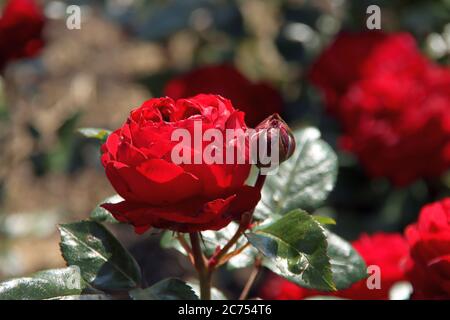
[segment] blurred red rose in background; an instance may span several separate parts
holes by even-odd
[[[331,293],[307,289],[301,287],[273,274],[263,286],[261,292],[262,299],[289,300],[296,300],[314,296],[335,296],[349,299],[360,300],[372,300],[376,299],[385,300],[389,299],[389,292],[392,286],[396,283],[407,279],[405,273],[407,268],[408,252],[408,244],[401,234],[391,233],[378,233],[371,235],[363,234],[360,238],[352,243],[354,247],[364,259],[367,266],[374,265],[380,267],[381,279],[381,289],[368,289],[365,279],[353,284],[350,288]]]
[[[411,248],[411,257],[413,264],[413,268],[407,273],[414,288],[413,298],[418,299],[450,299],[450,197],[443,200],[430,204],[424,207],[420,213],[417,223],[409,226],[405,229],[405,234]]]
[[[365,62],[370,54],[375,50],[376,46],[383,42],[387,38],[384,33],[376,31],[377,32],[357,33],[341,33],[330,46],[323,51],[319,57],[313,64],[310,71],[310,80],[319,88],[323,91],[327,106],[331,112],[337,111],[339,98],[344,95],[351,84],[361,78],[366,66]]]
[[[309,76],[310,80],[323,92],[327,107],[331,113],[339,115],[341,110],[340,100],[347,92],[351,85],[360,80],[381,73],[408,72],[409,70],[420,69],[427,65],[427,61],[418,50],[414,38],[406,33],[389,34],[379,31],[352,33],[344,32],[338,35],[331,45],[323,51],[319,57],[312,65]]]
[[[368,173],[374,177],[387,177],[396,185],[406,185],[420,178],[431,178],[438,177],[450,168],[450,69],[436,65],[426,59],[419,51],[412,37],[404,33],[390,35],[377,32],[367,32],[356,34],[342,34],[321,56],[311,70],[311,80],[324,92],[328,109],[340,122],[343,132],[340,146],[356,155]]]
[[[125,200],[116,204],[102,204],[108,210],[120,221],[129,223],[135,226],[136,232],[140,233],[153,226],[159,228],[183,232],[192,232],[204,230],[219,230],[235,219],[239,219],[243,213],[253,210],[260,198],[260,186],[251,187],[244,184],[250,173],[251,164],[206,164],[204,160],[199,164],[175,164],[172,160],[172,149],[180,143],[172,140],[172,133],[178,129],[186,129],[194,141],[195,125],[199,123],[203,132],[211,128],[218,129],[223,133],[227,129],[247,129],[244,119],[244,113],[234,109],[230,101],[222,97],[213,95],[198,95],[188,99],[155,98],[144,102],[142,106],[132,111],[129,117],[122,127],[111,134],[102,148],[102,162],[108,178],[115,189]],[[202,151],[194,143],[190,145],[190,158],[195,153],[202,152],[208,143],[203,142]]]
[[[45,18],[41,9],[34,0],[8,0],[3,10],[0,20],[0,70],[2,70],[8,62],[18,59],[32,57],[39,53],[44,43],[42,36],[42,32],[45,24]]]
[[[246,122],[250,127],[254,127],[267,117],[275,113],[281,113],[283,104],[282,99],[278,92],[271,86],[264,82],[252,83],[233,66],[224,64],[225,65],[214,65],[202,67],[175,78],[168,82],[164,90],[164,94],[174,99],[185,98],[193,96],[202,93],[218,94],[231,100],[236,108],[242,111],[246,114]]]

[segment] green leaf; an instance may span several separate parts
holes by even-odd
[[[351,244],[330,231],[326,231],[328,246],[327,252],[330,259],[333,276],[333,280],[338,290],[346,289],[354,283],[359,281],[367,277],[367,268],[365,262],[351,245]]]
[[[224,293],[220,291],[220,290],[214,287],[212,287],[211,290],[211,300],[228,300]],[[188,284],[193,290],[197,296],[200,296],[200,287],[198,283],[196,282],[189,282]]]
[[[324,231],[327,241],[327,255],[330,261],[333,281],[337,290],[345,289],[349,287],[353,284],[367,277],[367,270],[365,262],[351,245],[351,244],[330,231],[326,230]],[[274,272],[299,285],[306,288],[319,289],[313,284],[307,281],[300,275],[290,272],[285,272],[279,269],[277,261],[267,259],[262,263]],[[258,241],[266,241],[261,245],[266,246],[276,246],[271,239],[260,239],[258,238],[251,243]],[[318,218],[313,216],[314,219]],[[246,235],[251,237],[251,235]]]
[[[332,218],[331,217],[319,216],[313,215],[312,217],[321,224],[324,225],[336,225],[336,221]]]
[[[98,139],[99,140],[103,143],[107,140],[108,137],[111,133],[111,131],[109,130],[98,128],[82,128],[78,129],[79,133],[88,138]]]
[[[116,220],[110,212],[102,207],[100,205],[104,203],[117,203],[123,201],[122,197],[118,195],[115,195],[107,198],[102,202],[91,212],[90,216],[91,220],[93,220],[98,222],[117,223],[121,223],[117,220]]]
[[[268,264],[264,264],[273,271],[285,277],[301,279],[302,282],[307,283],[309,287],[313,287],[320,290],[336,290],[335,285],[333,281],[330,260],[327,254],[327,242],[324,228],[314,219],[307,213],[298,209],[288,213],[279,219],[269,225],[257,230],[253,233],[246,234],[249,240],[262,254],[268,258]]]
[[[320,206],[334,187],[337,175],[337,157],[333,150],[327,143],[320,139],[320,132],[314,128],[307,128],[294,132],[296,143],[296,150],[294,154],[291,158],[280,165],[276,174],[267,176],[262,192],[262,198],[255,210],[255,217],[262,220],[274,215],[281,215],[297,208],[301,208],[305,210],[311,210]]]
[[[49,299],[59,297],[74,295],[80,295],[82,292],[89,291],[87,284],[82,280],[79,268],[75,267],[69,267],[61,269],[53,269],[39,272],[27,277],[14,279],[0,283],[0,300],[32,300]]]
[[[173,278],[169,278],[161,281],[157,283],[152,286],[145,289],[135,289],[129,292],[130,295],[133,300],[199,300],[193,289],[187,284],[183,281],[178,279]]]
[[[234,221],[227,226],[217,231],[208,230],[201,233],[205,253],[209,256],[213,254],[218,246],[224,247],[233,236],[237,230],[239,225]],[[239,254],[228,261],[227,268],[231,270],[233,269],[244,268],[253,264],[257,251],[253,247],[249,246]],[[166,231],[161,238],[161,246],[164,248],[173,248],[186,255],[185,251],[178,241],[173,235],[174,232]],[[244,246],[247,242],[246,237],[241,237],[236,244],[231,247],[230,252]],[[189,243],[189,238],[186,234],[182,234],[187,242]]]
[[[62,254],[68,265],[74,265],[79,266],[83,278],[94,287],[105,290],[120,290],[134,288],[140,284],[141,278],[141,273],[139,267],[134,259],[131,255],[105,227],[98,223],[93,221],[84,221],[73,223],[60,225],[61,241],[60,245]]]

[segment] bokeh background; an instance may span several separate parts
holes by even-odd
[[[265,0],[130,0],[72,1],[39,1],[46,18],[43,34],[46,43],[35,57],[7,63],[0,80],[0,280],[23,275],[37,270],[64,265],[58,249],[59,236],[55,227],[57,223],[88,218],[90,212],[101,201],[114,193],[99,162],[99,143],[76,134],[76,128],[95,127],[114,129],[120,126],[130,111],[150,97],[161,96],[168,81],[179,75],[206,65],[225,63],[234,67],[253,83],[265,82],[277,90],[282,98],[281,114],[292,127],[310,125],[319,127],[324,138],[338,153],[340,164],[337,186],[320,212],[334,217],[337,222],[334,231],[348,240],[356,239],[361,232],[402,231],[406,225],[415,220],[422,205],[450,194],[450,174],[443,174],[435,179],[418,179],[402,187],[395,186],[386,178],[370,178],[355,156],[341,150],[338,143],[341,128],[338,122],[326,112],[322,96],[307,78],[309,68],[322,51],[341,30],[366,31],[367,6],[375,3],[381,7],[382,29],[389,32],[405,31],[414,36],[423,53],[438,64],[447,65],[450,61],[450,0],[400,0],[373,1],[357,0]],[[150,232],[137,237],[129,226],[114,225],[110,227],[144,267],[148,284],[168,276],[187,277],[193,271],[187,260],[175,251],[160,249],[158,233]],[[235,297],[248,276],[249,270],[239,270],[234,272],[222,271],[216,281],[230,297]],[[69,30],[66,26],[66,7],[73,4],[82,6],[81,30]]]

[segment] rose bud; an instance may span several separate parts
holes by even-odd
[[[279,114],[275,113],[264,120],[255,128],[255,132],[252,138],[252,151],[258,150],[257,155],[253,154],[251,155],[256,157],[256,165],[261,168],[273,167],[278,165],[290,158],[295,150],[295,139],[290,128],[282,119]]]

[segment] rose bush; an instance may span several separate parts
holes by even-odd
[[[41,9],[34,0],[8,0],[3,10],[0,20],[0,70],[4,68],[7,63],[17,59],[35,56],[41,49],[44,43],[42,33],[45,23],[45,18]]]
[[[324,92],[328,108],[338,119],[342,127],[341,146],[356,155],[369,174],[374,177],[387,177],[396,185],[402,186],[409,184],[417,179],[438,177],[450,167],[450,79],[450,69],[438,66],[427,60],[418,50],[413,38],[407,34],[390,34],[366,32],[358,34],[342,34],[321,56],[311,70],[311,80]]]
[[[173,131],[179,129],[186,129],[194,136],[194,122],[201,122],[203,132],[211,128],[218,129],[225,135],[225,129],[247,129],[244,119],[244,113],[236,110],[229,100],[215,95],[200,95],[187,99],[156,98],[144,102],[142,106],[132,111],[123,126],[111,134],[102,148],[102,162],[109,180],[116,190],[125,200],[116,204],[105,203],[103,207],[108,210],[120,221],[131,223],[139,234],[152,227],[184,232],[191,232],[210,229],[215,230],[223,228],[233,220],[238,219],[245,212],[253,210],[260,198],[260,186],[245,186],[251,168],[251,164],[206,164],[203,160],[202,164],[174,164],[172,160],[172,149],[179,143],[171,138]],[[205,146],[200,150],[192,145],[192,155],[196,152],[202,152]]]
[[[263,285],[261,292],[261,296],[266,299],[287,300],[296,300],[314,296],[326,296],[331,295],[344,298],[358,300],[374,300],[372,299],[388,300],[391,287],[396,283],[406,279],[407,263],[409,251],[408,244],[401,234],[380,232],[372,235],[363,234],[360,238],[352,243],[354,247],[363,258],[368,266],[375,265],[380,268],[381,284],[380,289],[369,289],[364,279],[352,285],[350,288],[332,293],[306,289],[301,287],[275,275],[271,275],[267,281]]]
[[[450,197],[426,206],[421,210],[417,223],[408,226],[405,231],[405,235],[411,248],[411,257],[413,266],[408,275],[414,287],[414,293],[413,298],[418,299],[446,299],[450,298]]]
[[[199,68],[173,79],[166,84],[164,91],[166,95],[174,99],[191,97],[201,93],[206,93],[222,95],[233,101],[234,106],[246,114],[246,120],[247,124],[253,127],[267,117],[274,113],[280,113],[282,110],[282,99],[279,93],[271,86],[266,82],[252,83],[234,67],[226,64],[214,65]]]
[[[235,109],[230,101],[220,96],[201,94],[190,98],[174,100],[167,97],[150,99],[132,111],[122,127],[112,132],[104,129],[84,128],[79,130],[84,136],[102,141],[101,160],[108,178],[118,194],[108,198],[92,211],[88,220],[59,225],[61,254],[69,267],[42,271],[25,278],[13,279],[0,283],[0,299],[131,299],[135,300],[198,299],[208,300],[218,293],[213,284],[214,273],[223,266],[235,269],[253,266],[253,271],[238,298],[244,300],[248,298],[260,267],[264,266],[284,277],[318,290],[346,289],[366,276],[364,261],[347,241],[325,229],[324,225],[334,223],[333,219],[312,215],[299,208],[306,207],[312,209],[324,200],[334,185],[337,167],[337,158],[330,146],[320,139],[320,131],[310,127],[291,132],[286,123],[277,115],[270,116],[254,130],[246,126],[244,113]],[[142,276],[145,272],[104,224],[131,223],[139,234],[151,227],[160,228],[162,248],[175,248],[186,256],[198,273],[198,293],[194,292],[194,286],[179,279],[170,278],[148,285]],[[257,159],[245,158],[240,162],[239,154],[250,157],[254,140],[258,142],[258,148],[269,150],[270,155],[275,154],[278,143],[279,161],[272,162],[272,157],[267,154],[270,164],[275,164],[278,170],[266,179],[263,173],[266,164],[260,157],[268,158],[258,152]],[[68,278],[78,281],[76,286],[65,285]],[[255,208],[262,203],[269,211],[269,218],[264,212],[264,208]],[[207,137],[208,131],[220,134]],[[277,192],[272,192],[275,185],[280,185]],[[212,153],[219,156],[211,160]],[[231,149],[233,157],[227,157]]]

